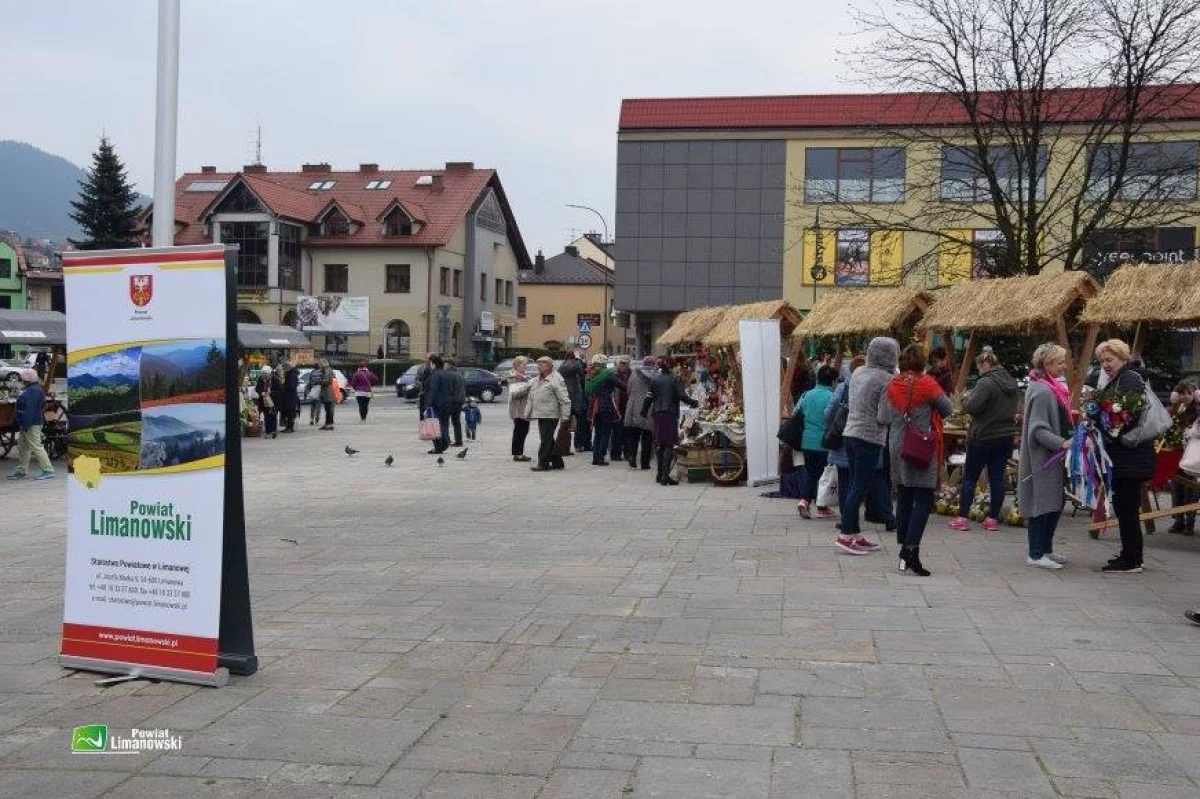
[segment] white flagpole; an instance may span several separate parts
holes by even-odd
[[[174,241],[176,142],[178,103],[178,71],[180,24],[180,0],[158,0],[157,82],[155,148],[152,235],[153,247],[171,247]]]

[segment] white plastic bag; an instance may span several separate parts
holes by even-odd
[[[1190,429],[1179,468],[1183,471],[1193,476],[1200,476],[1200,422],[1196,422]]]
[[[832,507],[838,504],[837,490],[838,486],[838,468],[832,464],[826,466],[819,480],[816,503],[817,507]]]

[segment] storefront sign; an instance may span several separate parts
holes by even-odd
[[[213,246],[64,254],[64,277],[68,303],[67,370],[72,474],[68,480],[67,555],[62,652],[64,666],[122,673],[134,672],[208,684],[223,684],[228,674],[218,667],[226,465],[227,290],[224,248]]]
[[[487,333],[492,333],[495,329],[495,321],[493,312],[489,311],[482,311],[480,317],[480,331]]]
[[[297,301],[297,319],[299,328],[307,332],[351,334],[361,334],[370,332],[369,297],[349,297],[337,295],[308,296],[302,294]]]

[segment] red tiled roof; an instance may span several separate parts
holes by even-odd
[[[932,93],[901,93],[897,94],[846,94],[640,99],[627,99],[622,102],[619,126],[621,131],[679,129],[757,129],[875,127],[905,127],[966,124],[967,119],[961,105],[951,95]],[[1160,121],[1200,120],[1200,84],[1188,84],[1156,88],[1145,107]],[[1051,99],[1051,118],[1061,122],[1092,122],[1117,89],[1072,89],[1056,92]],[[982,104],[999,113],[1004,95],[994,94],[982,97]]]
[[[187,172],[176,182],[176,216],[186,226],[175,235],[176,245],[210,243],[203,230],[206,215],[229,190],[234,179],[239,178],[274,214],[304,223],[312,223],[334,199],[348,216],[364,222],[353,235],[326,239],[309,235],[304,246],[354,246],[421,247],[446,245],[485,189],[491,186],[510,220],[514,251],[521,265],[530,261],[495,169],[453,169],[356,171],[235,173]],[[401,237],[383,235],[381,226],[373,220],[397,199],[422,225],[417,234]],[[187,187],[196,181],[228,183],[222,192],[187,192]],[[440,177],[440,186],[415,186],[418,179],[424,176]],[[367,182],[390,180],[392,185],[386,190],[366,190]],[[336,182],[330,190],[307,190],[316,180]]]

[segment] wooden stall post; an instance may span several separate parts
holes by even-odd
[[[972,330],[969,335],[965,351],[961,363],[961,367],[955,377],[954,392],[954,397],[961,397],[965,390],[967,379],[971,370],[971,362],[975,355],[976,339],[976,331]]]
[[[947,353],[947,364],[950,371],[952,384],[956,384],[959,371],[957,363],[957,354],[954,342],[956,330],[949,330],[939,334]],[[931,333],[929,346],[927,351],[931,352],[933,348],[933,337]]]
[[[784,374],[781,389],[781,413],[784,418],[790,416],[796,398],[792,398],[791,387],[796,370],[806,362],[802,347],[803,343],[803,336],[795,335],[793,341],[787,367]]]
[[[1146,333],[1146,326],[1143,322],[1138,322],[1135,331],[1135,333],[1131,348],[1131,353],[1134,358],[1140,356],[1145,345]]]
[[[1071,399],[1077,399],[1081,392],[1083,383],[1085,379],[1099,332],[1099,324],[1090,324],[1087,328],[1083,345],[1078,357],[1076,370],[1069,384],[1071,388]]]
[[[1067,352],[1067,380],[1069,386],[1074,385],[1075,379],[1075,366],[1074,361],[1070,356],[1071,351],[1068,334],[1064,317],[1060,314],[1056,320],[1056,328],[1058,344]]]

